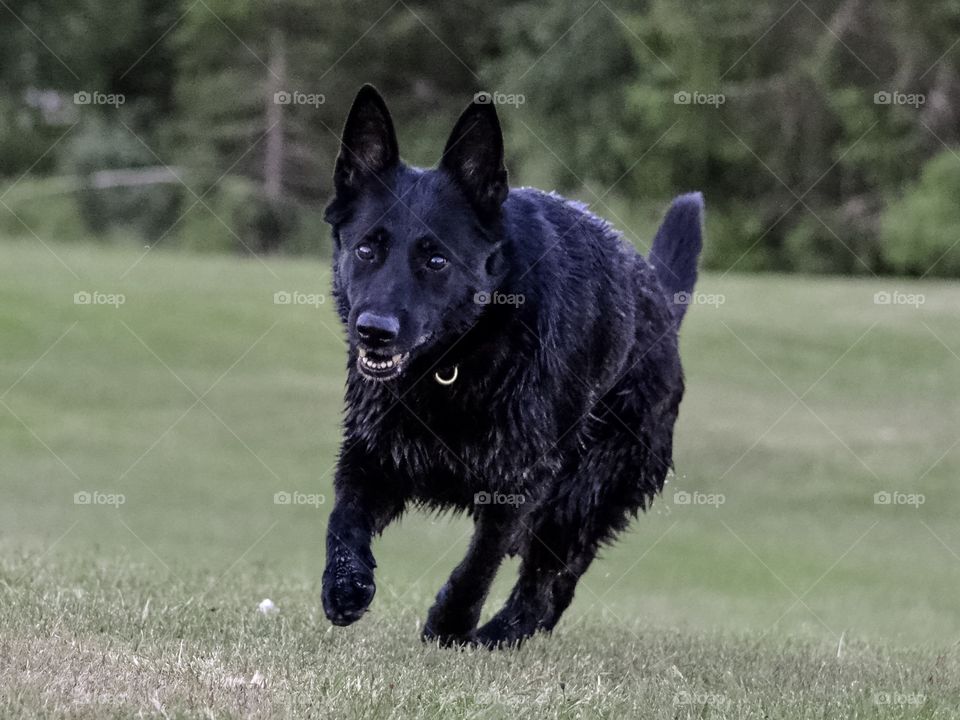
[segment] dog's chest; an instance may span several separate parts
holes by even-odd
[[[356,407],[348,414],[348,424],[360,432],[369,452],[379,457],[381,465],[409,483],[414,493],[426,500],[457,502],[481,492],[524,493],[535,483],[540,471],[555,468],[559,461],[559,450],[546,409],[535,407],[535,403],[511,403],[495,397],[483,398],[432,387],[430,392],[395,398],[388,410]]]

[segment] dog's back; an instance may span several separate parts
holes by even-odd
[[[676,334],[697,276],[697,262],[702,243],[703,198],[698,192],[678,197],[671,205],[646,260],[611,226],[578,203],[532,189],[513,190],[504,206],[506,233],[513,253],[507,286],[528,299],[514,322],[535,333],[539,341],[532,363],[538,366],[537,382],[544,391],[539,403],[551,403],[556,423],[555,451],[581,453],[584,446],[600,442],[605,431],[628,434],[626,445],[638,451],[632,455],[602,442],[606,460],[612,467],[621,464],[616,473],[597,473],[590,485],[620,484],[613,476],[634,478],[623,485],[624,504],[643,508],[661,487],[672,460],[672,428],[684,388]]]

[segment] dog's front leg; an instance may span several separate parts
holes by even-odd
[[[511,544],[517,523],[518,514],[515,508],[491,505],[480,508],[475,521],[475,529],[467,554],[438,593],[435,603],[429,612],[422,634],[423,640],[436,640],[445,645],[457,644],[469,642],[479,619],[483,604],[496,573]]]
[[[402,510],[403,502],[385,488],[373,486],[369,483],[357,482],[354,477],[370,477],[364,473],[350,473],[342,459],[334,485],[336,494],[335,503],[328,522],[326,567],[323,576],[322,600],[325,614],[332,623],[343,626],[353,623],[365,613],[375,593],[374,572],[376,565],[371,550],[372,537],[381,532],[392,519]]]

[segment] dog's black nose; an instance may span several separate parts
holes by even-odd
[[[378,315],[370,312],[364,312],[359,315],[356,323],[358,335],[362,341],[372,347],[379,347],[388,345],[395,340],[399,332],[399,321],[396,317]]]

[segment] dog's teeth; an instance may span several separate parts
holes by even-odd
[[[397,369],[405,357],[402,353],[395,355],[388,359],[382,360],[376,360],[372,357],[368,356],[367,351],[360,348],[358,348],[359,361],[361,365],[372,370],[376,370],[380,371]]]

